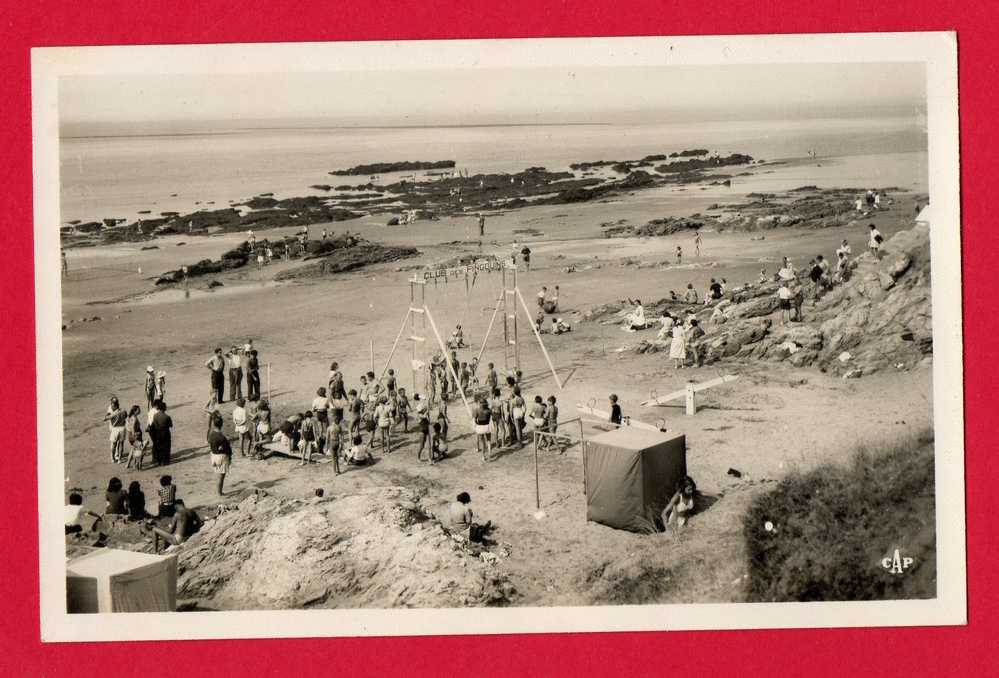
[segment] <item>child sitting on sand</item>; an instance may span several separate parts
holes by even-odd
[[[622,329],[626,331],[633,331],[643,329],[648,325],[645,317],[644,310],[640,299],[636,299],[635,302],[636,305],[632,312],[625,315],[625,322]]]
[[[688,283],[688,284],[683,296],[683,303],[694,304],[698,303],[699,299],[698,294],[694,288],[692,283]]]
[[[674,493],[661,514],[661,519],[664,527],[684,527],[695,510],[697,491],[696,484],[689,476],[685,476],[679,482]]]
[[[353,443],[347,455],[347,463],[351,465],[367,465],[372,461],[372,457],[367,446],[363,444],[363,441],[360,435],[355,435],[353,439]]]
[[[158,509],[158,518],[173,517],[175,510],[175,504],[177,488],[172,482],[172,477],[169,475],[164,475],[159,478],[160,487],[158,491],[159,502]]]

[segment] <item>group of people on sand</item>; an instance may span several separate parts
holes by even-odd
[[[169,474],[159,477],[156,514],[150,513],[147,509],[146,496],[138,480],[132,480],[126,491],[120,478],[116,477],[110,478],[104,497],[104,511],[100,513],[85,509],[83,495],[78,491],[70,492],[65,510],[65,535],[91,533],[97,535],[93,546],[106,546],[109,529],[116,521],[137,522],[154,538],[154,551],[160,551],[160,541],[167,546],[181,544],[201,529],[203,522],[195,510],[187,507],[182,499],[177,497],[177,488]],[[84,529],[83,522],[87,517],[94,518],[89,528]]]
[[[520,370],[516,371],[505,379],[505,392],[501,390],[497,372],[490,362],[486,391],[475,393],[472,411],[477,450],[481,453],[484,463],[494,460],[493,451],[517,445],[520,449],[525,446],[529,419],[532,430],[546,433],[538,441],[539,448],[552,446],[557,443],[558,417],[557,398],[553,395],[544,400],[540,394],[535,396],[530,406],[522,393]]]
[[[111,462],[115,464],[125,464],[126,469],[134,468],[138,471],[142,471],[145,454],[150,450],[153,463],[158,466],[169,464],[171,455],[171,438],[172,420],[166,413],[167,406],[161,398],[157,397],[150,403],[144,430],[140,405],[133,405],[126,411],[121,405],[117,396],[113,395],[109,399],[109,403],[104,419],[109,425],[110,452]]]
[[[538,334],[549,332],[553,334],[563,334],[572,331],[571,325],[561,317],[555,315],[559,309],[560,286],[555,285],[551,292],[547,286],[542,286],[536,296],[538,309],[535,318],[535,328]],[[548,315],[552,315],[550,328],[545,329],[545,321]]]
[[[884,193],[873,189],[868,189],[865,194],[857,197],[854,202],[854,209],[865,217],[874,212],[884,209],[883,205],[891,205],[894,201]]]
[[[206,360],[205,365],[210,374],[211,395],[215,404],[225,403],[225,385],[228,378],[230,400],[234,401],[243,397],[243,378],[246,377],[247,397],[259,399],[261,394],[260,363],[258,352],[253,346],[253,340],[249,338],[243,346],[232,345],[225,353],[221,347],[216,348],[211,356]]]
[[[687,365],[688,358],[695,367],[701,365],[700,345],[705,333],[692,309],[683,315],[671,313],[668,309],[663,309],[658,319],[659,327],[656,337],[657,342],[669,342],[669,357],[676,369],[680,369]],[[622,311],[624,319],[620,329],[630,332],[646,329],[654,325],[647,317],[641,299],[630,299],[626,301],[632,308],[627,312]],[[699,303],[696,291],[690,283],[687,289],[692,293],[680,299],[673,293],[673,300],[685,302],[693,306]],[[712,278],[711,290],[722,289]],[[705,304],[716,299],[712,296]],[[721,298],[720,292],[717,298]]]
[[[678,315],[671,314],[668,310],[664,309],[659,317],[660,327],[656,338],[661,341],[670,340],[669,357],[673,364],[674,369],[681,369],[686,366],[689,358],[693,366],[699,367],[702,361],[701,344],[706,334],[696,317],[691,312],[682,318]]]

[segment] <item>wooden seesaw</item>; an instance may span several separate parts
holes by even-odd
[[[654,390],[651,394],[651,399],[641,402],[642,406],[664,405],[671,401],[684,397],[686,401],[686,414],[692,416],[697,412],[696,399],[696,393],[716,386],[735,381],[740,377],[733,375],[724,375],[706,382],[696,383],[690,380],[684,388],[662,396],[657,395]]]
[[[632,419],[626,416],[622,418],[621,428],[630,426],[635,428],[657,432],[666,432],[665,420],[661,420],[654,425]],[[610,412],[594,408],[595,400],[592,399],[587,405],[576,403],[577,410],[582,414],[588,415],[598,418],[601,423],[610,423]]]

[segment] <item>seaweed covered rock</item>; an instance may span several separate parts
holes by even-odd
[[[440,170],[454,168],[456,164],[454,160],[445,160],[441,161],[403,161],[375,163],[358,165],[347,169],[331,171],[329,175],[338,176],[369,175],[405,171]]]
[[[364,241],[351,246],[333,250],[325,255],[314,258],[303,266],[282,272],[274,277],[277,281],[319,278],[329,275],[347,272],[373,264],[389,262],[417,255],[419,250],[409,247],[386,246]]]

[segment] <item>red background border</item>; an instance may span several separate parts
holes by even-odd
[[[844,0],[827,4],[765,0],[637,2],[509,0],[505,2],[369,1],[273,3],[115,0],[103,3],[8,0],[0,10],[0,24],[6,39],[0,55],[5,93],[2,98],[2,231],[8,254],[0,284],[8,333],[0,341],[4,370],[0,395],[8,423],[0,494],[6,506],[6,570],[0,578],[0,639],[9,648],[0,660],[0,674],[25,676],[168,672],[175,675],[327,675],[333,673],[419,675],[487,674],[492,675],[659,675],[684,669],[710,675],[772,671],[795,675],[948,675],[968,672],[983,676],[996,661],[991,652],[999,579],[995,567],[995,529],[989,518],[997,512],[990,401],[996,392],[991,368],[998,364],[996,295],[994,257],[999,237],[984,189],[999,179],[993,154],[999,109],[996,64],[999,59],[999,14],[994,3],[915,0],[903,3]],[[837,32],[883,31],[954,30],[959,31],[964,279],[974,301],[964,306],[969,626],[939,628],[589,634],[447,638],[340,639],[104,644],[41,644],[39,640],[34,350],[30,68],[31,46],[239,42]]]

